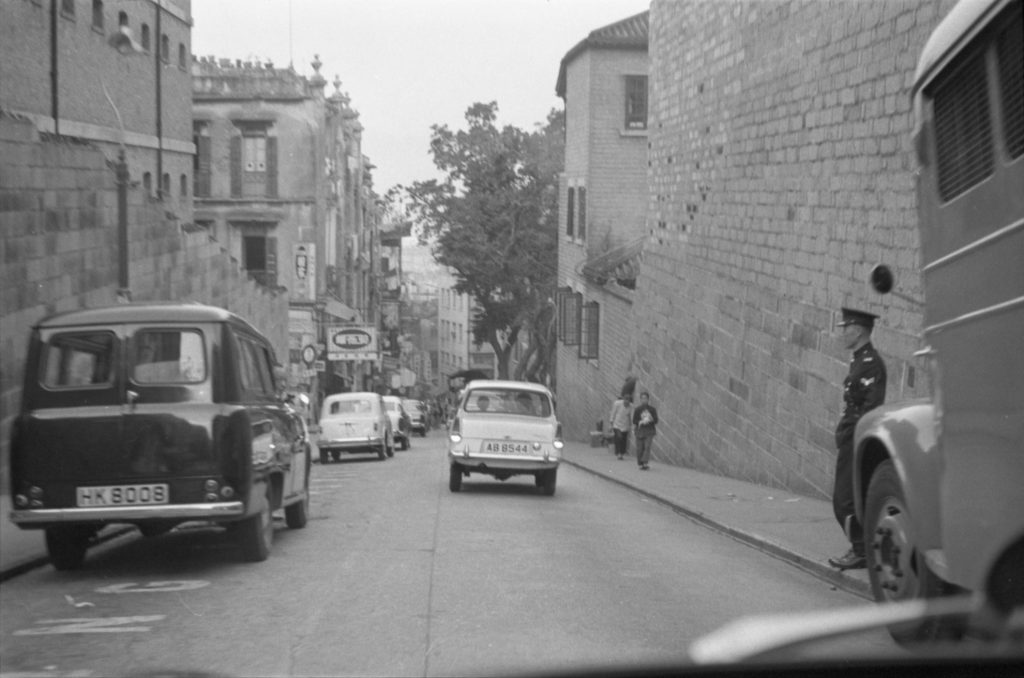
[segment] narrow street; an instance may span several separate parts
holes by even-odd
[[[501,674],[683,662],[688,643],[740,615],[833,608],[863,602],[789,565],[697,525],[650,499],[566,464],[560,470],[558,493],[549,499],[536,492],[531,478],[500,483],[478,475],[467,479],[460,494],[449,493],[442,436],[436,430],[386,461],[355,455],[313,470],[312,518],[305,530],[289,530],[279,520],[271,559],[261,564],[240,563],[235,549],[220,531],[198,527],[147,540],[134,534],[93,549],[80,573],[59,573],[47,566],[6,582],[0,590],[2,675],[93,676],[138,675],[147,671],[204,671],[219,675],[361,675],[424,676]],[[898,651],[883,630],[828,646],[849,655],[895,656]]]

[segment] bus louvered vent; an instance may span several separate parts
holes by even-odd
[[[944,201],[950,200],[983,180],[993,172],[992,144],[986,73],[983,53],[975,51],[961,68],[957,68],[936,87],[934,95],[934,112],[940,198]]]
[[[1024,154],[1024,50],[1022,46],[1024,42],[1024,23],[1021,12],[1017,12],[998,38],[998,56],[1003,105],[1004,131],[1008,153],[1011,158],[1016,158]]]

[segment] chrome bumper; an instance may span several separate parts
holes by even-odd
[[[165,504],[157,505],[110,507],[13,510],[10,514],[11,521],[19,525],[83,522],[123,522],[136,520],[153,519],[211,520],[241,516],[245,514],[245,504],[240,501],[230,502],[206,503],[172,505]]]

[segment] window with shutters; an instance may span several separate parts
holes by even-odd
[[[557,303],[557,326],[556,331],[558,340],[565,341],[566,331],[565,314],[566,300],[568,295],[572,294],[572,289],[566,286],[558,288],[556,297]]]
[[[193,125],[193,138],[196,148],[196,153],[193,160],[193,172],[194,184],[193,193],[195,197],[210,197],[211,193],[211,140],[209,123],[196,121]]]
[[[586,205],[587,189],[581,185],[577,190],[578,213],[577,226],[578,237],[582,240],[586,238]]]
[[[586,359],[597,359],[599,344],[599,304],[595,301],[584,304],[580,307],[579,322],[580,339],[579,344],[579,357]]]
[[[624,125],[626,130],[646,130],[648,113],[648,79],[646,75],[631,75],[625,77],[625,118]]]
[[[561,315],[561,325],[564,329],[563,342],[566,346],[578,346],[580,343],[580,318],[582,302],[582,294],[577,292],[570,292],[564,296],[564,302]]]
[[[241,130],[241,135],[231,138],[232,197],[277,197],[277,138],[269,135],[269,123],[247,123],[237,123]]]
[[[575,189],[574,185],[568,188],[567,199],[567,210],[566,233],[570,238],[573,238],[575,233]]]

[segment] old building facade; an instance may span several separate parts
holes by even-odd
[[[318,395],[363,386],[376,368],[373,360],[331,359],[327,345],[333,327],[375,325],[379,284],[374,267],[379,255],[376,210],[366,159],[361,152],[361,125],[337,79],[333,95],[325,95],[326,84],[318,58],[312,64],[313,76],[300,76],[292,67],[278,68],[272,64],[203,57],[193,63],[193,132],[196,146],[195,219],[232,253],[251,277],[269,288],[282,290],[289,300],[289,351],[287,368],[290,388]]]
[[[634,288],[645,223],[647,161],[648,15],[647,11],[591,32],[565,55],[560,66],[555,92],[563,99],[566,117],[565,166],[560,182],[560,205],[557,382],[560,392],[573,394],[560,402],[560,415],[567,437],[581,439],[604,417],[630,370],[630,313],[635,300]]]

